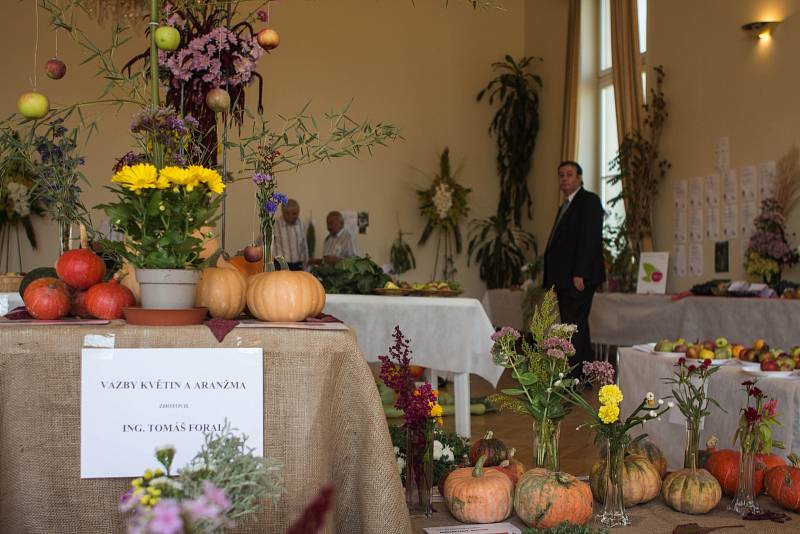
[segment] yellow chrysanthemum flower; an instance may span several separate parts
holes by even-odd
[[[119,183],[124,187],[140,195],[142,189],[155,188],[159,186],[156,168],[152,165],[148,164],[138,164],[131,166],[125,166],[112,177],[112,182]]]
[[[612,384],[603,386],[600,388],[598,396],[600,403],[604,405],[618,405],[623,399],[623,395],[618,386]]]
[[[160,172],[159,178],[167,184],[166,186],[185,186],[189,181],[190,176],[188,170],[179,167],[172,166],[163,168]]]
[[[144,480],[148,481],[153,478],[153,474],[151,469],[147,468],[145,472],[143,478]]]
[[[224,184],[220,175],[217,171],[200,166],[193,165],[188,168],[189,175],[190,175],[193,182],[192,184],[187,184],[187,190],[190,191],[195,187],[201,183],[205,183],[212,192],[221,193],[224,189]]]
[[[430,416],[433,417],[438,417],[442,416],[443,412],[443,410],[442,406],[438,404],[435,404],[431,407],[430,412]]]
[[[620,410],[617,404],[607,404],[602,406],[601,406],[598,412],[598,415],[602,422],[606,424],[611,424],[617,421],[619,416]]]

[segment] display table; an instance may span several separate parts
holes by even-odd
[[[721,534],[786,534],[800,530],[800,515],[786,511],[770,499],[762,496],[758,501],[761,506],[770,510],[783,512],[790,516],[791,520],[783,524],[766,521],[744,521],[735,514],[725,509],[731,499],[723,497],[719,505],[709,513],[704,515],[690,515],[678,513],[666,506],[660,496],[647,504],[626,508],[632,523],[631,526],[608,530],[613,533],[636,534],[671,534],[676,526],[683,524],[696,523],[704,527],[742,525],[743,528],[725,529],[717,531]],[[430,518],[414,519],[414,534],[424,534],[424,527],[451,526],[460,524],[449,514],[444,503],[438,503],[433,506],[439,511]],[[518,517],[513,516],[506,520],[524,530],[525,525]],[[599,506],[595,501],[594,506],[595,513],[599,513]],[[590,523],[593,527],[598,528],[600,524]]]
[[[621,406],[621,417],[625,417],[635,409],[648,392],[653,392],[657,398],[664,398],[671,394],[671,384],[663,384],[663,378],[672,377],[677,358],[650,354],[629,348],[620,348],[618,382],[624,394],[624,399]],[[701,449],[711,435],[719,437],[719,449],[734,448],[732,442],[739,420],[739,410],[746,404],[746,396],[741,385],[745,380],[755,380],[751,375],[744,373],[741,366],[734,362],[724,366],[708,380],[708,395],[716,400],[727,412],[727,414],[712,404],[708,405],[711,416],[705,418],[700,440]],[[784,442],[786,451],[776,450],[783,457],[791,452],[800,453],[800,379],[790,379],[764,378],[758,380],[758,387],[778,401],[779,418],[783,425],[773,428],[774,439]],[[659,421],[648,422],[639,433],[645,433],[664,451],[670,468],[682,467],[685,442],[685,427],[683,422],[670,422],[669,412]],[[676,406],[674,417],[680,414]]]
[[[388,430],[373,377],[360,352],[351,331],[294,330],[277,328],[236,328],[219,344],[206,327],[135,327],[117,321],[107,326],[0,326],[0,506],[0,533],[116,533],[125,531],[117,507],[117,496],[128,488],[129,479],[80,479],[80,396],[81,350],[86,334],[113,334],[116,348],[227,347],[260,347],[264,349],[264,454],[282,462],[285,495],[250,522],[243,522],[234,532],[282,534],[323,486],[335,485],[335,507],[324,532],[376,533],[407,533],[411,528]]]
[[[377,356],[388,354],[388,349],[393,343],[392,335],[397,324],[409,340],[414,363],[434,370],[455,373],[456,432],[466,437],[470,437],[469,390],[469,373],[476,374],[484,378],[495,387],[504,369],[494,364],[489,355],[492,344],[490,337],[495,330],[478,300],[467,298],[403,297],[359,295],[328,295],[324,312],[339,318],[355,330],[359,345],[368,361],[378,361]]]
[[[765,339],[771,346],[789,349],[800,342],[797,332],[797,318],[800,314],[800,300],[722,297],[687,297],[673,302],[670,296],[642,295],[614,293],[595,294],[590,319],[591,336],[594,343],[622,346],[653,342],[662,338],[673,339],[682,337],[690,341],[726,337],[731,341],[749,345],[759,338]]]

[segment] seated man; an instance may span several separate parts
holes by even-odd
[[[282,216],[275,220],[273,235],[274,239],[273,257],[282,256],[288,263],[290,270],[303,270],[308,259],[308,251],[305,226],[299,218],[299,205],[297,201],[290,198],[282,208]]]
[[[354,237],[344,228],[344,219],[341,213],[337,211],[332,211],[327,216],[326,221],[329,234],[325,239],[323,246],[323,256],[322,260],[317,259],[311,262],[317,264],[323,262],[329,265],[334,265],[343,258],[352,257],[357,255],[356,245]]]

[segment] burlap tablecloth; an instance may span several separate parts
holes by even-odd
[[[125,531],[122,519],[117,510],[117,498],[129,485],[129,479],[80,480],[80,392],[81,350],[85,334],[115,334],[117,348],[224,347],[262,347],[264,351],[264,453],[284,463],[283,475],[287,494],[274,506],[270,505],[251,522],[238,526],[239,533],[282,533],[324,484],[335,485],[335,508],[325,532],[380,533],[407,533],[410,525],[387,427],[373,378],[350,331],[326,331],[237,328],[220,344],[206,327],[133,327],[120,322],[107,326],[7,326],[0,328],[0,531],[4,533],[113,533]]]
[[[704,527],[742,525],[743,528],[722,529],[714,532],[721,534],[786,534],[800,532],[800,515],[787,512],[768,498],[762,496],[759,500],[759,504],[769,510],[787,513],[792,519],[782,524],[768,521],[744,521],[735,514],[726,510],[730,498],[724,497],[716,509],[706,515],[690,515],[678,513],[667,507],[660,497],[648,504],[636,506],[627,509],[632,525],[624,528],[611,529],[609,532],[623,534],[671,534],[676,526],[683,524],[696,523]],[[430,518],[413,518],[414,534],[422,534],[425,527],[455,525],[459,523],[448,513],[445,503],[439,503],[435,505],[437,512]],[[508,521],[522,529],[526,527],[519,518],[513,516]],[[595,503],[595,513],[599,513],[599,505]],[[591,526],[600,527],[599,523]]]

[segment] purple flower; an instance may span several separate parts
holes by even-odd
[[[515,340],[520,339],[521,335],[517,330],[509,326],[504,326],[499,330],[493,333],[490,337],[491,341],[496,341],[499,339],[503,338],[507,335],[511,335]]]
[[[272,176],[268,174],[263,173],[259,173],[254,174],[252,179],[255,184],[260,185],[267,183],[272,181]]]
[[[547,356],[558,359],[563,359],[566,357],[565,353],[561,349],[555,348],[551,348],[546,351]]]
[[[270,200],[263,204],[263,210],[270,215],[274,215],[277,211],[278,205],[277,203],[271,200]]]
[[[272,196],[272,199],[277,203],[284,205],[288,202],[288,197],[284,194],[279,192],[275,192]]]
[[[557,356],[559,358],[571,356],[575,353],[575,349],[572,343],[567,339],[556,336],[551,336],[542,341],[542,350],[549,354],[550,350],[556,349],[563,355]]]
[[[120,495],[118,499],[118,508],[121,513],[125,513],[129,511],[134,508],[137,503],[137,499],[133,495],[133,488],[130,488],[128,491]]]
[[[269,16],[267,11],[265,10],[259,10],[257,13],[257,17],[261,22],[265,22],[265,23],[269,21]]]
[[[203,494],[209,502],[217,506],[222,511],[226,510],[231,504],[224,491],[208,481],[203,481]]]
[[[178,534],[183,532],[183,521],[180,514],[181,509],[178,503],[171,499],[163,499],[156,504],[153,508],[153,517],[149,524],[149,532],[153,534]]]
[[[602,385],[609,385],[615,383],[615,372],[613,367],[609,362],[593,361],[588,362],[583,362],[582,371],[587,380],[591,382],[596,382]]]

